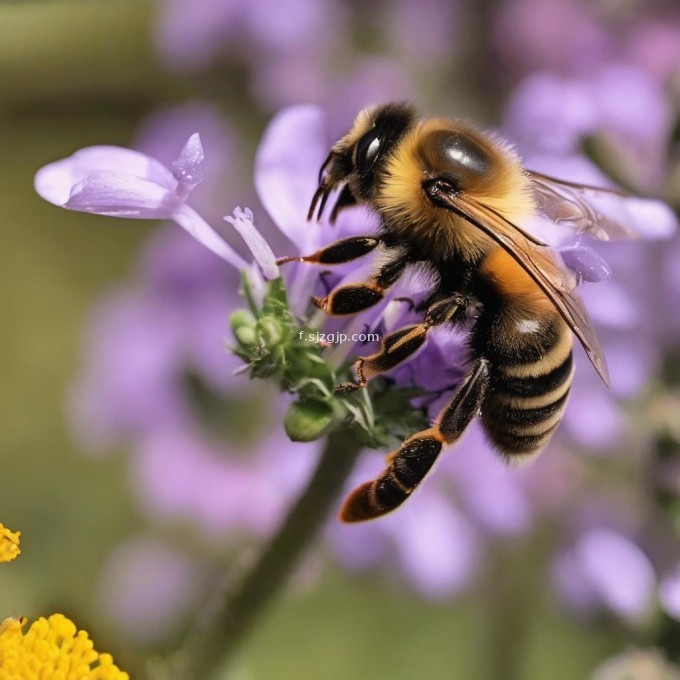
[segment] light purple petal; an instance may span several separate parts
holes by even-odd
[[[671,116],[670,100],[665,94],[662,85],[654,80],[641,69],[635,66],[614,63],[607,66],[589,84],[589,98],[598,109],[599,129],[613,132],[628,142],[654,145],[665,137],[669,128]]]
[[[614,279],[603,281],[595,286],[584,287],[581,292],[591,317],[596,324],[618,330],[629,330],[637,327],[643,317],[643,311],[640,306],[640,302],[632,297],[629,291],[616,281],[616,275]]]
[[[566,605],[574,609],[587,612],[595,608],[600,604],[598,596],[586,573],[583,565],[573,550],[567,550],[558,554],[551,567],[551,578],[555,589]]]
[[[325,134],[323,113],[319,107],[308,105],[287,108],[274,117],[265,132],[256,156],[255,171],[255,184],[260,200],[280,230],[303,251],[315,248],[320,239],[321,226],[307,222],[306,213],[317,185],[319,167],[328,153],[329,146]]]
[[[332,29],[328,22],[339,18],[334,10],[334,3],[317,0],[289,0],[285,3],[278,0],[252,0],[245,5],[249,10],[246,15],[247,27],[253,39],[258,41],[262,46],[269,49],[293,52],[302,48],[309,49],[311,41],[317,41],[323,44],[339,28],[334,23]]]
[[[667,614],[680,622],[680,564],[678,564],[673,572],[667,575],[662,582],[659,591],[659,597],[662,605]]]
[[[246,6],[232,0],[165,0],[161,5],[158,19],[155,26],[155,42],[166,65],[178,71],[189,73],[207,67],[215,56],[224,50],[235,37],[234,33],[240,25],[239,19]]]
[[[172,219],[206,247],[240,271],[247,268],[247,264],[224,240],[200,215],[186,204],[181,204],[178,210],[172,215]]]
[[[235,539],[239,531],[246,531],[261,535],[267,534],[276,524],[282,510],[282,495],[276,487],[272,487],[258,468],[242,451],[233,451],[231,447],[213,445],[189,427],[178,428],[171,426],[165,430],[157,429],[139,445],[132,460],[132,487],[143,511],[158,520],[179,520],[190,521],[207,534],[226,534]]]
[[[452,453],[445,457],[441,465],[441,474],[448,474],[454,482],[467,512],[477,523],[493,534],[508,536],[522,534],[529,529],[532,519],[532,510],[523,486],[524,471],[511,468],[491,449],[479,424],[474,423],[466,433],[460,445],[460,450]]]
[[[71,156],[46,165],[37,172],[35,178],[35,189],[42,198],[58,206],[64,205],[69,199],[73,186],[93,174],[104,172],[112,172],[130,175],[153,183],[170,191],[174,191],[176,183],[170,171],[153,158],[134,150],[113,146],[94,146],[79,150]]]
[[[154,183],[131,175],[114,172],[100,172],[89,176],[74,186],[70,196],[63,206],[68,209],[78,211],[123,218],[140,219],[169,219],[180,205],[179,199],[166,189]]]
[[[619,404],[611,394],[595,376],[585,357],[580,356],[580,361],[577,368],[577,378],[574,382],[568,407],[565,413],[564,426],[568,429],[570,438],[579,445],[589,451],[598,452],[610,451],[622,444],[625,424],[624,417]],[[589,372],[588,378],[582,374],[583,370]]]
[[[580,82],[561,78],[551,73],[543,73],[539,72],[525,79],[516,89],[506,110],[504,128],[512,137],[522,144],[525,154],[528,149],[560,154],[572,151],[580,136],[592,130],[596,123],[596,113],[593,104],[588,97],[586,87]]]
[[[403,567],[419,590],[429,597],[436,598],[453,594],[467,585],[471,578],[478,555],[478,548],[473,527],[465,517],[456,511],[453,505],[441,495],[435,494],[433,489],[429,489],[400,511],[400,517],[382,519],[393,524],[393,535]]]
[[[139,535],[128,539],[114,550],[104,566],[98,589],[99,604],[124,632],[128,638],[143,644],[151,644],[178,633],[182,627],[182,622],[196,604],[207,583],[208,572],[194,559],[152,536]]]
[[[612,610],[626,619],[637,620],[647,614],[655,584],[655,574],[649,559],[638,546],[624,536],[606,529],[592,529],[582,536],[575,550],[593,587],[598,593],[603,602]]]
[[[172,164],[173,176],[178,181],[177,193],[181,198],[186,198],[193,188],[204,180],[204,174],[202,165],[204,158],[204,152],[199,133],[194,133],[189,138],[182,149],[178,157]]]
[[[669,239],[678,231],[678,221],[676,216],[669,206],[660,201],[633,197],[627,199],[625,203],[632,227],[642,238],[653,239]]]
[[[577,245],[562,249],[559,252],[565,265],[579,276],[581,280],[592,282],[598,282],[607,279],[611,276],[611,269],[604,259],[599,256],[594,250],[586,246]]]
[[[253,222],[253,212],[248,208],[242,209],[238,206],[234,211],[232,216],[225,216],[224,220],[232,224],[243,239],[253,255],[254,259],[260,267],[264,275],[267,279],[272,280],[280,276],[279,269],[275,262],[276,258],[268,243],[256,228]]]
[[[85,358],[72,390],[70,412],[73,430],[89,453],[108,449],[123,437],[154,429],[168,421],[175,422],[183,416],[185,410],[176,377],[179,358],[183,356],[181,331],[183,322],[165,305],[159,305],[156,299],[143,294],[126,292],[113,295],[98,305],[88,325],[85,343]]]

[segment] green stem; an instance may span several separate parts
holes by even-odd
[[[521,559],[522,551],[517,551],[515,544],[500,542],[489,563],[487,575],[486,594],[486,614],[484,622],[484,636],[482,647],[486,650],[484,658],[484,668],[481,676],[490,680],[522,680],[525,676],[523,671],[525,658],[528,627],[527,599],[531,597],[526,585],[532,579]]]
[[[181,677],[193,680],[214,678],[230,664],[258,620],[266,611],[288,580],[326,521],[346,480],[354,466],[362,447],[347,431],[336,431],[329,436],[326,447],[308,484],[290,510],[279,529],[262,551],[259,557],[234,588],[225,597],[221,591],[221,602],[206,615],[207,621],[199,625],[188,641],[182,654],[186,670]]]

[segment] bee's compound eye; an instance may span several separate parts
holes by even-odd
[[[356,149],[356,156],[355,161],[357,168],[360,172],[365,172],[371,169],[377,159],[380,148],[380,138],[376,130],[374,129],[367,133],[358,141]]]
[[[488,154],[482,149],[478,143],[465,133],[458,132],[454,132],[449,134],[443,135],[438,139],[438,153],[446,162],[461,166],[470,172],[480,176],[486,174],[490,168],[490,160]]]

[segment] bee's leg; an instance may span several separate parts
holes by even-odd
[[[323,248],[308,256],[296,256],[284,257],[277,259],[276,263],[280,265],[290,262],[304,262],[316,264],[332,265],[346,263],[364,256],[370,252],[380,244],[380,239],[372,236],[355,236],[339,240]]]
[[[452,399],[444,408],[433,426],[414,435],[405,441],[399,449],[388,456],[388,465],[381,475],[355,489],[347,498],[340,512],[340,520],[350,523],[377,518],[399,507],[423,481],[432,468],[444,445],[449,445],[458,440],[470,423],[478,414],[488,389],[489,381],[489,362],[485,359],[479,359],[473,365]]]
[[[350,392],[365,386],[370,379],[395,367],[409,358],[424,345],[430,329],[446,322],[454,322],[463,318],[469,301],[462,295],[455,294],[433,304],[428,308],[423,323],[402,328],[385,337],[379,352],[369,357],[359,357],[354,366],[357,377],[357,382],[344,383],[335,388],[337,392]]]
[[[381,266],[377,273],[365,282],[348,284],[337,288],[323,298],[316,297],[312,298],[313,303],[329,315],[338,316],[352,315],[365,310],[381,301],[387,289],[395,283],[401,275],[409,262],[400,249],[397,256]]]

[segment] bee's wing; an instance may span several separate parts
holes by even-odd
[[[605,384],[609,385],[609,376],[605,358],[597,337],[591,325],[587,311],[577,291],[574,276],[558,264],[551,249],[532,240],[518,227],[491,208],[469,198],[453,195],[443,198],[448,208],[485,233],[511,255],[533,279],[555,306],[583,346],[590,360]]]
[[[531,181],[533,196],[539,213],[557,225],[566,228],[574,233],[584,233],[593,238],[605,241],[612,239],[634,239],[638,237],[635,227],[635,215],[630,212],[626,204],[627,199],[633,199],[627,193],[613,189],[607,189],[565,181],[527,170],[526,173]]]

